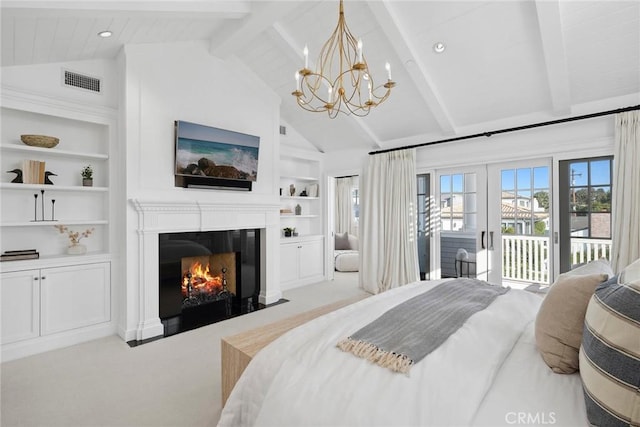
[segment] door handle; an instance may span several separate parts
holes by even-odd
[[[494,232],[492,231],[490,232],[489,233],[489,240],[490,238],[489,247],[490,250],[494,250],[494,243],[493,236]]]
[[[481,248],[484,249],[485,249],[485,245],[484,240],[485,242],[485,236],[486,232],[484,231],[482,231],[481,236]]]

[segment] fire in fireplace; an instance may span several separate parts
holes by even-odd
[[[174,233],[161,234],[159,238],[160,280],[159,286],[160,300],[160,317],[165,327],[165,336],[191,329],[252,311],[258,309],[259,281],[260,274],[259,265],[260,255],[259,230],[233,230],[225,231]]]
[[[181,290],[183,298],[183,308],[210,302],[228,299],[236,293],[236,274],[235,270],[236,262],[236,254],[232,252],[230,253],[216,254],[208,256],[186,257],[182,258],[182,283]]]

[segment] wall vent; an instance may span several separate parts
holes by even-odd
[[[279,128],[279,131],[280,135],[286,135],[286,126],[282,126],[282,124]]]
[[[65,85],[100,93],[101,91],[101,80],[97,78],[65,70],[64,69],[64,83]]]

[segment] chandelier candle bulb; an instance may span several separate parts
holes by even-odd
[[[308,55],[309,53],[307,45],[306,44],[303,50],[304,60],[304,68],[307,69],[308,69]]]
[[[392,80],[391,75],[391,67],[389,62],[386,62],[385,64],[385,68],[387,71],[387,76],[389,81],[391,81]]]
[[[364,60],[362,60],[363,56],[362,54],[363,46],[362,39],[360,38],[358,39],[357,48],[357,62],[360,63]]]

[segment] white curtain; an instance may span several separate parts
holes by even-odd
[[[614,157],[613,186],[613,221],[612,254],[611,264],[616,272],[620,272],[623,268],[640,257],[640,110],[616,114]]]
[[[417,250],[417,216],[416,207],[417,199],[416,184],[415,149],[410,149],[373,155],[369,157],[360,185],[361,202],[360,231],[360,287],[371,293],[378,293],[419,280],[419,272]]]
[[[346,232],[353,234],[353,218],[352,181],[352,177],[336,178],[335,207],[335,230],[337,234],[340,234]]]

